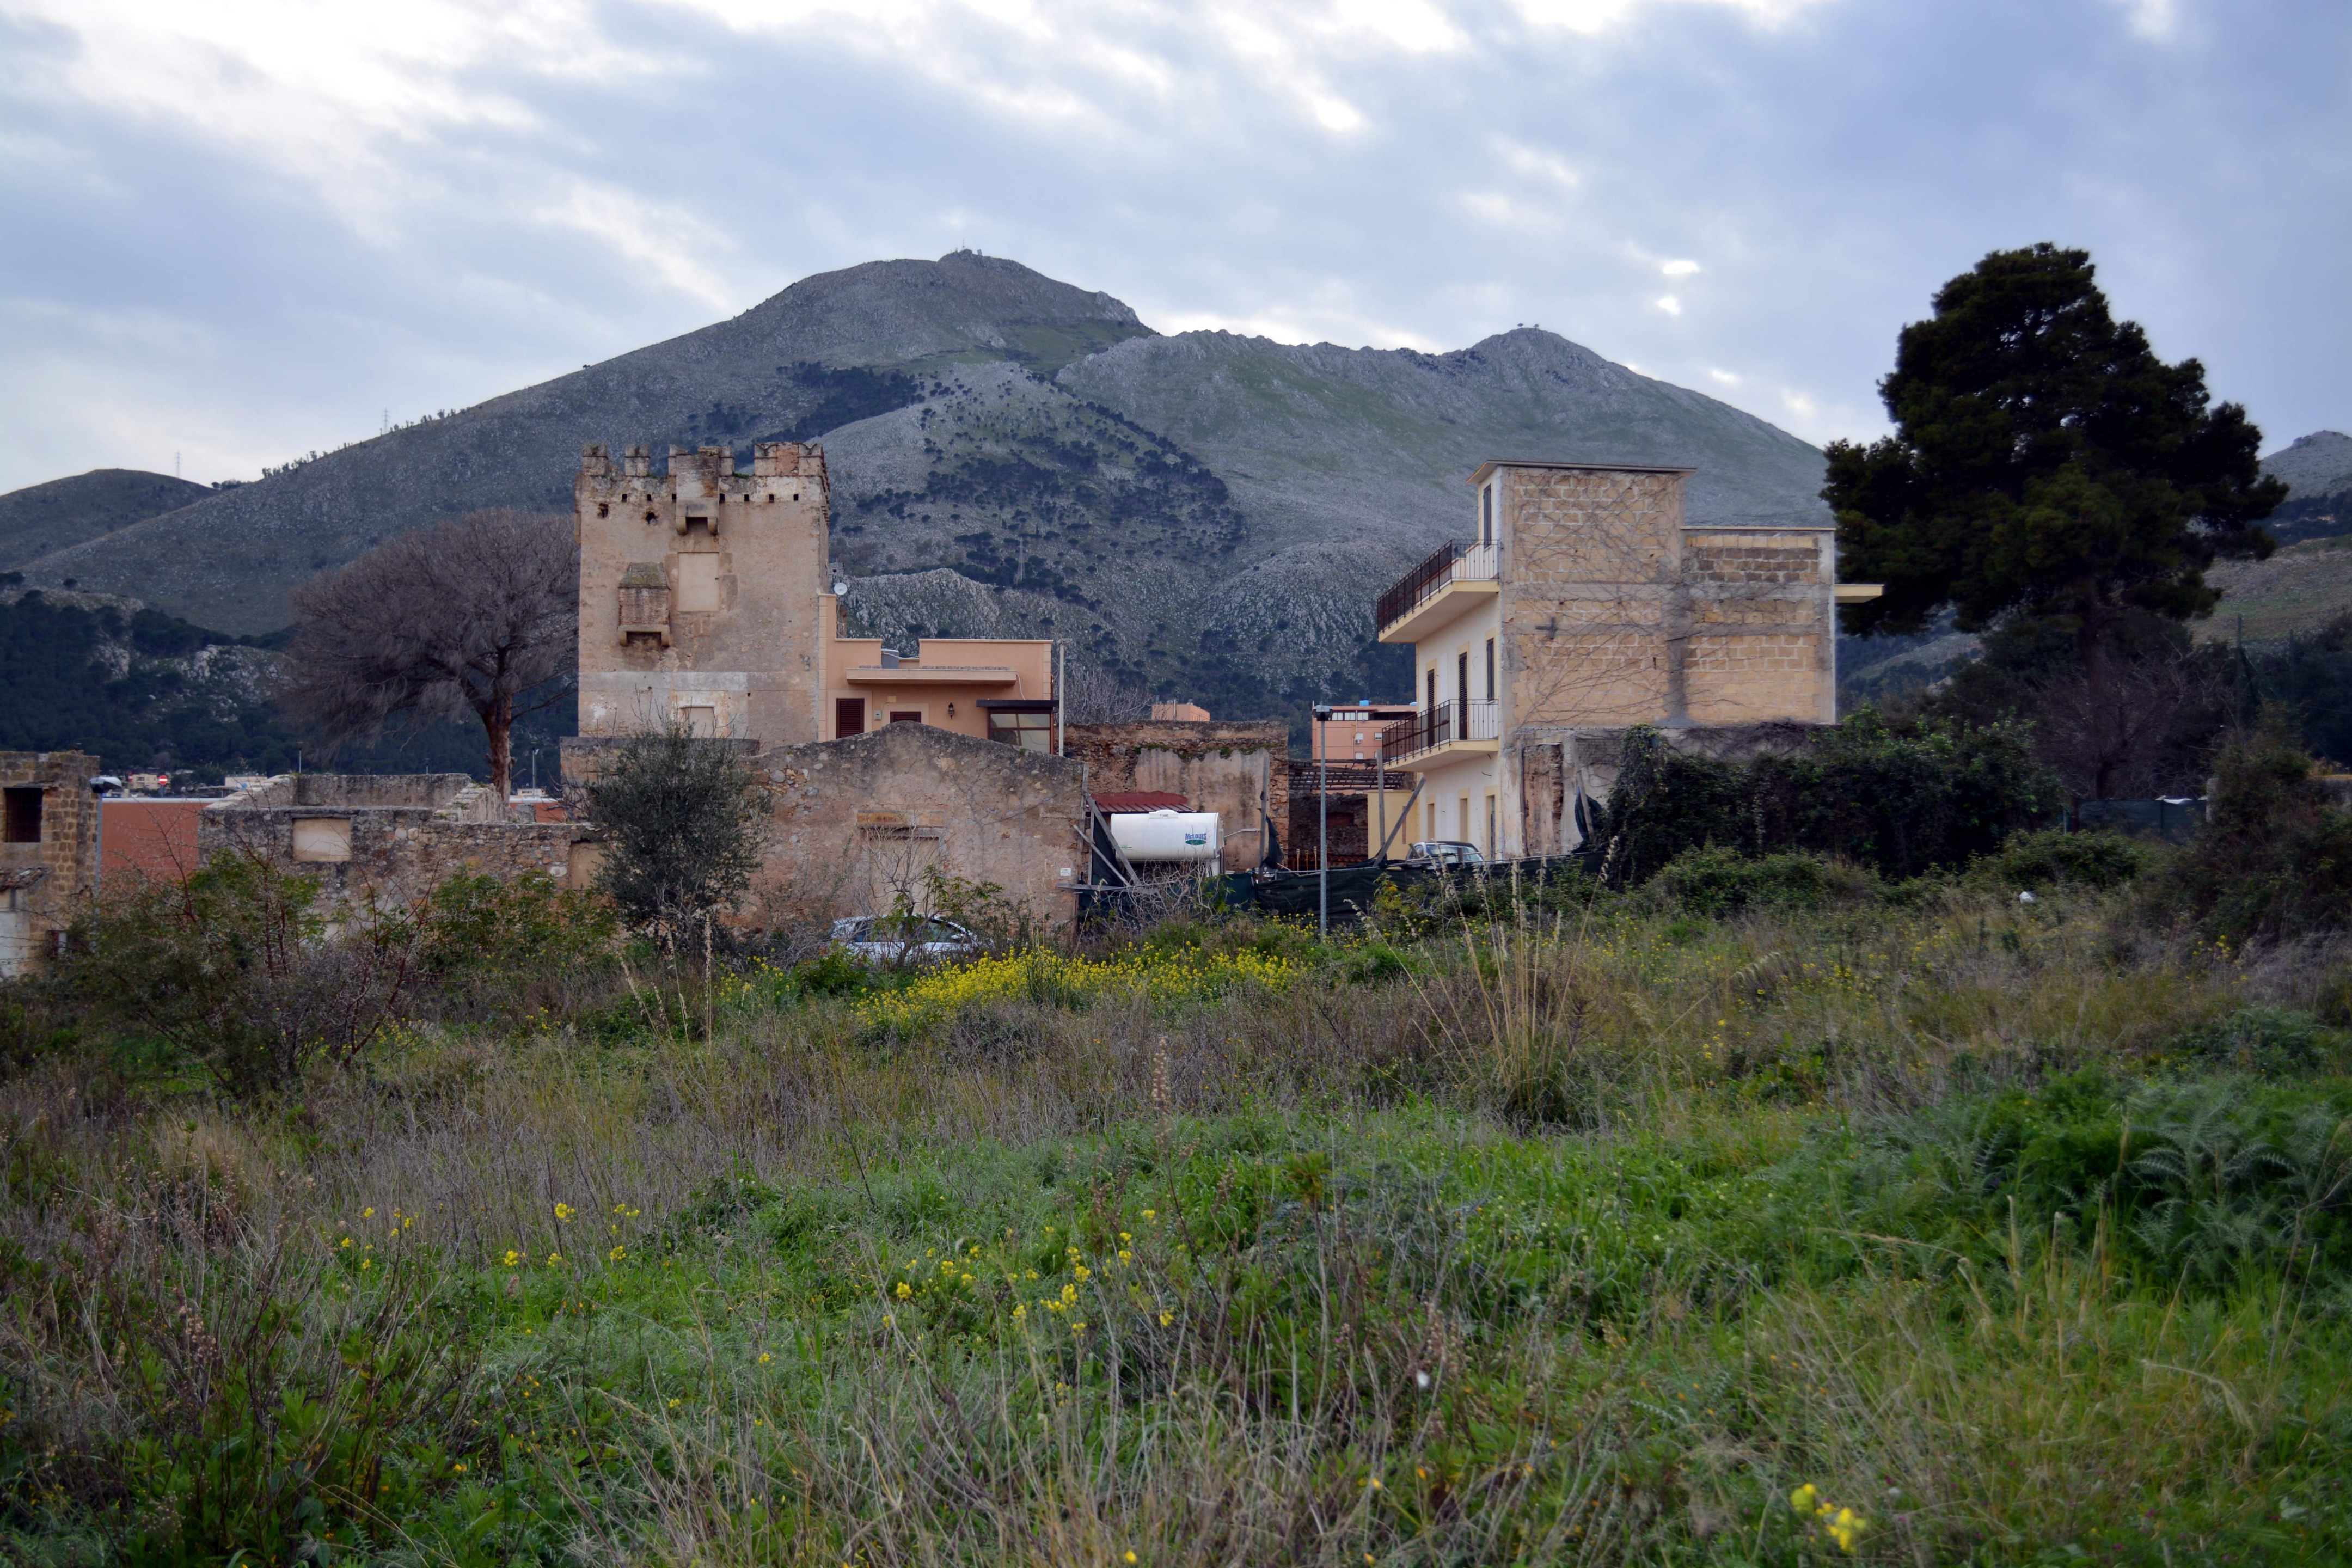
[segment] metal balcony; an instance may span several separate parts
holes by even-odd
[[[1498,702],[1492,700],[1452,700],[1390,726],[1381,733],[1381,757],[1386,765],[1393,766],[1463,742],[1495,742],[1498,741]]]
[[[1380,597],[1376,605],[1376,629],[1385,640],[1398,640],[1389,634],[1421,607],[1458,584],[1477,584],[1489,594],[1499,576],[1499,552],[1496,546],[1449,542],[1414,567]]]

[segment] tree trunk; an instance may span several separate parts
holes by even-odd
[[[510,739],[513,702],[510,695],[500,691],[480,713],[486,730],[492,785],[502,806],[511,793],[511,758]]]
[[[2114,616],[2104,605],[2087,605],[2077,614],[2077,647],[2084,673],[2093,743],[2095,798],[2110,798],[2113,783],[2121,759],[2117,755],[2116,682],[2105,634]]]

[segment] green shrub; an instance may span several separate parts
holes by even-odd
[[[332,934],[315,904],[319,885],[251,854],[214,856],[183,882],[142,882],[111,897],[79,926],[59,979],[98,1017],[128,1030],[163,1039],[207,1068],[225,1090],[243,1095],[291,1085],[313,1066],[354,1058],[391,1021],[415,975],[416,924],[404,913],[360,910]]]
[[[2231,741],[2216,761],[2218,789],[2210,822],[2188,852],[2178,858],[2155,894],[2156,904],[2190,913],[2212,935],[2240,941],[2293,938],[2352,926],[2352,816],[2330,805],[2313,776],[2313,760],[2282,728],[2270,725]]]
[[[592,818],[604,833],[607,850],[594,889],[613,900],[631,924],[654,935],[671,952],[691,952],[709,939],[717,914],[739,905],[760,865],[767,830],[764,791],[747,761],[723,744],[700,741],[676,726],[625,738],[585,791]]]
[[[1787,852],[1750,858],[1730,848],[1710,846],[1684,851],[1660,873],[1656,885],[1688,913],[1712,917],[1733,916],[1751,910],[1811,910],[1831,903],[1866,900],[1874,889],[1868,872],[1811,855]]]
[[[1732,763],[1673,751],[1656,731],[1641,726],[1627,733],[1619,777],[1592,839],[1608,847],[1612,880],[1645,880],[1686,849],[1715,843],[1757,855],[1798,849],[1851,859],[1892,880],[1962,864],[1991,850],[2015,830],[2049,817],[2063,801],[2055,781],[2032,757],[2029,734],[2021,725],[1922,721],[1896,726],[1866,709],[1793,752]]]
[[[464,871],[436,885],[417,910],[418,974],[447,1002],[470,1014],[529,1015],[535,1007],[571,1004],[583,987],[609,976],[616,968],[617,920],[610,905],[588,893],[561,888],[545,873],[534,869],[511,881]]]
[[[2120,836],[2105,832],[2074,832],[2054,828],[2013,835],[1997,852],[1979,860],[1971,869],[1993,878],[2002,888],[2022,889],[2063,883],[2100,889],[2132,880],[2147,869],[2156,858],[2149,849]]]

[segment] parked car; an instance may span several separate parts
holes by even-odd
[[[834,947],[865,962],[898,964],[944,962],[979,957],[986,951],[986,943],[980,936],[957,922],[935,917],[876,915],[836,920],[831,931]]]
[[[1407,858],[1407,864],[1444,868],[1465,868],[1483,866],[1486,862],[1479,849],[1472,843],[1458,841],[1421,841],[1411,844]]]

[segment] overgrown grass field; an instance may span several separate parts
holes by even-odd
[[[2149,920],[2122,889],[1990,875],[1883,898],[1816,874],[1729,869],[1697,857],[1641,895],[1385,910],[1372,931],[1328,945],[1273,925],[1177,928],[1095,957],[1028,952],[878,987],[835,962],[693,984],[634,971],[608,1001],[471,1022],[415,1017],[340,1068],[232,1100],[160,1048],[28,1048],[1,1087],[0,1541],[22,1563],[2319,1563],[2352,1555],[2352,1105],[2339,947],[2320,939],[2241,948]]]

